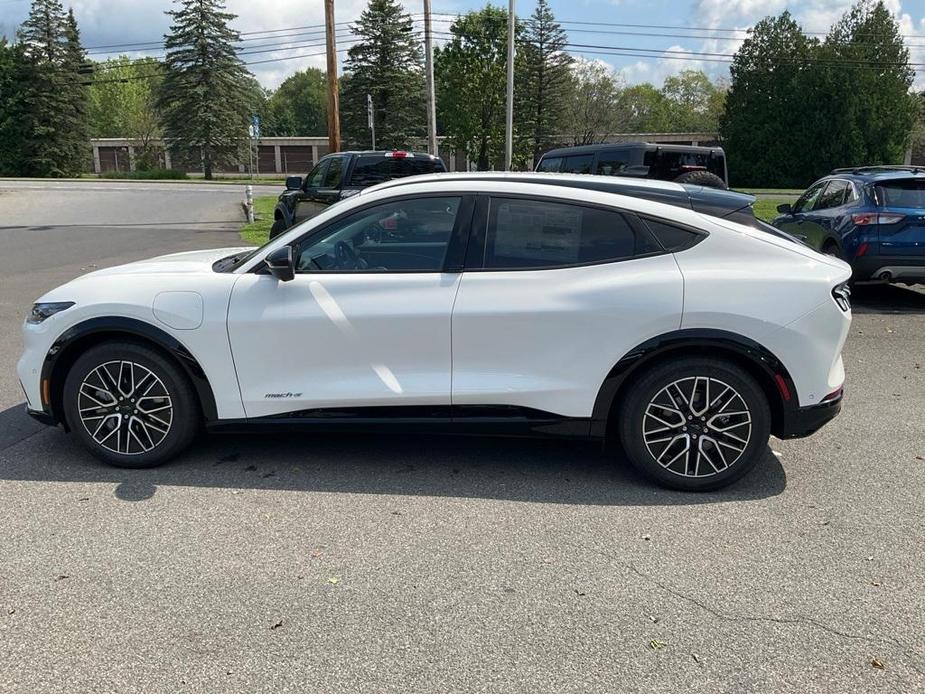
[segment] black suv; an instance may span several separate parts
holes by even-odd
[[[270,233],[271,239],[295,224],[311,218],[328,206],[340,200],[351,196],[363,189],[391,179],[414,175],[441,172],[447,170],[440,158],[431,154],[400,151],[355,151],[334,153],[322,157],[304,180],[298,176],[291,176],[286,178],[286,190],[280,195],[274,211],[274,221]]]
[[[724,150],[720,147],[705,147],[673,144],[665,145],[641,142],[621,142],[563,148],[551,150],[542,156],[536,167],[536,172],[572,173],[645,178],[663,180],[722,189],[728,189],[728,176]]]

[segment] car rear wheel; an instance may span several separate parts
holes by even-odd
[[[65,415],[70,428],[90,452],[103,461],[119,467],[140,468],[156,466],[174,457],[190,444],[198,429],[199,423],[198,403],[191,385],[180,369],[158,352],[142,345],[129,342],[110,342],[93,347],[78,358],[69,372],[64,385],[63,400]]]
[[[770,432],[770,410],[763,391],[749,374],[734,364],[719,360],[703,358],[683,358],[654,367],[632,385],[619,410],[619,431],[624,448],[632,464],[644,474],[663,486],[688,491],[708,491],[723,487],[742,477],[755,466],[765,453]]]
[[[843,259],[841,252],[837,244],[833,241],[829,241],[825,243],[822,249],[822,253],[839,259]]]

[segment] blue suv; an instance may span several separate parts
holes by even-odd
[[[876,280],[908,284],[925,283],[925,169],[909,166],[871,166],[839,169],[810,186],[793,205],[783,204],[778,206],[779,216],[772,221],[773,225],[795,236],[821,252],[837,256],[852,264],[854,281]]]

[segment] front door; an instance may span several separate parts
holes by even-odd
[[[457,195],[393,200],[361,208],[306,234],[293,247],[297,270],[293,281],[281,282],[267,274],[249,273],[236,282],[229,307],[228,329],[245,411],[249,418],[319,409],[346,409],[379,406],[450,406],[451,349],[451,313],[461,275],[447,264],[467,230],[469,202]]]
[[[821,228],[813,217],[812,212],[828,181],[822,181],[815,184],[805,191],[801,197],[793,205],[790,213],[782,215],[774,220],[774,225],[812,246],[818,250],[822,249],[813,243],[819,243],[822,236]]]
[[[295,225],[314,217],[321,209],[316,199],[316,193],[320,189],[330,162],[328,157],[318,162],[306,177],[302,190],[297,195],[295,199],[292,224]]]

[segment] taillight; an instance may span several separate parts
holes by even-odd
[[[832,289],[832,296],[836,303],[842,311],[849,312],[851,308],[850,301],[850,297],[851,293],[850,288],[847,282],[838,285]]]
[[[904,219],[905,215],[894,213],[856,213],[852,215],[852,220],[855,225],[863,226],[875,224],[895,224]]]

